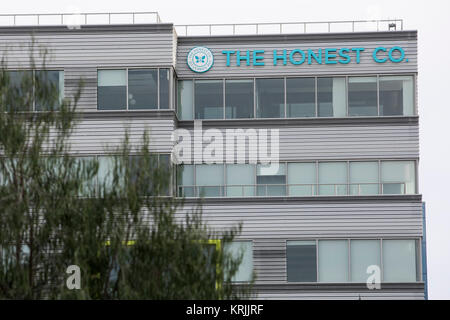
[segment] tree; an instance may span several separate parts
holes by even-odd
[[[181,219],[176,213],[183,206],[184,200],[169,195],[174,168],[167,161],[164,166],[161,157],[151,152],[148,133],[144,132],[139,147],[131,145],[126,133],[122,145],[108,151],[109,170],[107,175],[100,175],[99,169],[102,164],[97,157],[77,158],[71,150],[68,140],[79,122],[77,107],[83,86],[80,80],[78,92],[72,97],[61,99],[57,87],[47,71],[48,53],[44,48],[38,48],[33,40],[30,47],[29,72],[10,72],[7,67],[7,53],[3,56],[0,75],[0,298],[13,299],[57,299],[66,298],[89,299],[218,299],[247,298],[251,296],[251,285],[233,286],[231,281],[239,266],[242,257],[232,256],[223,247],[240,232],[240,224],[218,232],[209,228],[202,219],[201,205]],[[81,271],[81,289],[69,290],[66,286],[66,268],[71,265],[77,265]],[[42,111],[36,113],[31,106]]]

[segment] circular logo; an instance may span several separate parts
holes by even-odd
[[[208,48],[204,47],[193,47],[189,52],[187,58],[187,63],[192,71],[200,73],[208,71],[212,67],[214,60],[213,54]]]

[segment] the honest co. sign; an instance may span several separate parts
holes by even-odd
[[[395,63],[408,62],[409,60],[403,48],[399,46],[386,47],[380,46],[373,49],[367,49],[362,47],[340,48],[297,49],[290,50],[284,49],[277,49],[268,51],[264,50],[222,50],[221,54],[226,56],[226,67],[235,66],[263,66],[269,64],[274,66],[285,65],[306,65],[317,64],[321,65],[354,64],[359,64],[364,55],[369,55],[372,60],[377,63]],[[214,65],[214,57],[212,51],[205,47],[194,47],[189,52],[187,58],[187,63],[191,70],[195,72],[202,73],[208,71]]]

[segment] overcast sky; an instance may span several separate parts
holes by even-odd
[[[429,295],[431,299],[450,299],[450,153],[449,131],[450,125],[450,104],[445,96],[450,93],[450,42],[449,38],[450,26],[450,0],[348,0],[323,0],[319,1],[283,0],[270,1],[266,0],[251,1],[239,0],[214,1],[182,0],[177,1],[165,0],[129,0],[125,1],[93,0],[17,0],[13,1],[3,0],[0,4],[0,14],[13,13],[109,12],[121,12],[158,11],[163,21],[178,24],[259,22],[281,22],[376,19],[399,18],[404,19],[405,29],[418,30],[419,44],[419,85],[418,90],[420,122],[420,166],[419,189],[427,206],[427,228]]]

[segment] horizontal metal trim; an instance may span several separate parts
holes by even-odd
[[[54,33],[69,33],[73,34],[90,32],[88,33],[128,32],[137,32],[141,33],[145,32],[154,33],[173,33],[174,29],[172,23],[153,23],[151,24],[130,24],[108,25],[80,25],[80,29],[69,29],[66,25],[44,26],[45,25],[39,26],[0,26],[0,33],[10,34],[19,33],[33,33],[37,34]]]
[[[389,290],[391,291],[415,290],[420,291],[424,290],[424,282],[413,282],[409,283],[381,283],[381,290],[369,290],[366,283],[295,283],[273,284],[254,284],[253,289],[260,292],[263,291],[283,291],[286,293],[302,290],[322,291],[367,291],[376,292]]]
[[[287,204],[315,203],[317,204],[335,202],[346,203],[344,202],[353,203],[363,203],[386,202],[412,202],[417,203],[422,201],[422,197],[421,193],[416,195],[385,195],[363,196],[318,196],[296,197],[232,197],[210,198],[185,198],[184,203],[189,204],[193,203],[212,204],[245,203],[254,203]]]
[[[158,109],[160,110],[134,110],[112,111],[97,111],[79,112],[80,118],[83,119],[96,119],[94,120],[111,119],[123,120],[130,119],[138,118],[140,119],[144,118],[165,119],[176,120],[175,111],[170,109],[164,110]]]
[[[202,120],[202,128],[211,128],[224,127],[235,128],[250,127],[254,128],[267,127],[309,126],[326,125],[344,125],[348,126],[375,125],[418,125],[419,117],[417,116],[409,116],[405,117],[362,117],[332,118],[313,118],[291,119],[284,118],[282,119],[262,119],[258,118],[250,119],[230,119],[226,120],[222,119],[216,120]],[[178,120],[178,128],[194,129],[194,120]]]
[[[232,35],[210,36],[178,36],[178,44],[181,45],[205,44],[216,43],[224,43],[228,42],[233,43],[243,43],[260,42],[264,43],[273,42],[279,42],[281,43],[303,41],[315,42],[330,41],[362,41],[366,42],[372,40],[417,40],[417,30],[408,30],[406,31],[389,31],[357,32],[329,33],[288,34],[275,34],[268,35],[264,34],[256,35]]]

